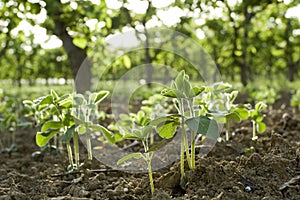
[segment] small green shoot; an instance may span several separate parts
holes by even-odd
[[[194,98],[204,91],[205,87],[193,87],[189,81],[189,77],[185,73],[184,71],[181,71],[176,78],[172,83],[170,88],[163,89],[161,93],[164,96],[173,98],[174,102],[174,105],[176,108],[180,117],[181,133],[181,147],[180,162],[181,180],[184,184],[185,177],[184,164],[184,157],[185,153],[190,170],[195,168],[195,146],[196,134],[200,134],[205,135],[212,138],[217,139],[218,131],[218,127],[216,121],[211,119],[205,115],[196,116],[196,112],[195,107],[199,107],[201,105],[194,105]],[[189,127],[191,131],[191,141],[189,145],[185,124]],[[181,186],[185,188],[185,185]]]
[[[143,145],[144,151],[143,153],[140,152],[128,154],[128,155],[118,160],[117,164],[119,165],[131,159],[136,158],[134,159],[139,159],[143,158],[146,161],[147,165],[148,172],[151,191],[152,195],[154,192],[154,187],[152,171],[151,165],[151,161],[153,157],[153,151],[154,151],[159,147],[153,148],[149,148],[149,137],[154,128],[150,122],[150,118],[145,115],[145,112],[141,111],[140,111],[136,114],[131,113],[130,116],[124,115],[122,115],[122,120],[118,121],[116,125],[118,128],[124,139],[136,140],[141,141]]]
[[[258,139],[258,135],[257,137],[256,132],[261,133],[263,133],[266,129],[266,125],[263,121],[264,115],[262,114],[262,110],[266,108],[267,106],[266,104],[262,102],[259,102],[255,104],[255,108],[249,110],[249,114],[251,118],[252,123],[252,127],[253,131],[252,140],[256,140]]]

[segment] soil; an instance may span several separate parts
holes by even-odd
[[[32,157],[33,152],[41,149],[34,144],[35,130],[29,128],[20,130],[16,134],[16,149],[10,154],[2,152],[0,156],[0,200],[19,199],[50,199],[54,200],[69,199],[110,199],[115,200],[120,199],[124,200],[139,199],[195,199],[258,199],[262,200],[291,199],[300,199],[300,114],[289,108],[279,109],[267,110],[265,121],[268,126],[267,131],[259,136],[258,141],[251,141],[252,131],[250,122],[231,125],[235,135],[227,142],[218,142],[210,153],[204,157],[197,157],[195,170],[190,170],[186,167],[187,186],[184,191],[180,186],[179,162],[154,173],[155,194],[151,196],[149,183],[147,174],[134,174],[111,170],[95,159],[91,161],[83,160],[84,164],[79,172],[71,174],[65,174],[68,161],[65,150],[56,156],[46,153],[39,156]],[[88,157],[82,149],[81,158]]]

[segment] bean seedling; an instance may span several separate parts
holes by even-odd
[[[176,78],[175,81],[172,81],[171,87],[165,89],[161,92],[163,96],[169,97],[173,98],[175,106],[178,112],[178,116],[180,116],[179,125],[181,125],[181,149],[180,158],[181,182],[182,187],[185,187],[184,157],[185,153],[190,170],[195,168],[195,135],[196,133],[204,135],[211,137],[215,139],[218,137],[218,126],[215,120],[213,120],[208,117],[204,115],[196,116],[194,108],[194,98],[204,91],[205,87],[192,87],[188,77],[183,70],[181,71]],[[191,144],[188,143],[188,139],[185,124],[190,128],[191,132]],[[174,115],[172,123],[174,123],[169,125],[171,128],[176,127],[176,118]],[[191,146],[191,152],[189,147],[189,146]]]
[[[93,158],[92,157],[90,139],[90,133],[91,129],[98,131],[105,132],[106,135],[110,133],[102,126],[93,124],[90,118],[92,113],[97,110],[97,104],[107,96],[108,92],[104,91],[97,93],[93,93],[89,95],[89,99],[87,102],[84,97],[78,94],[67,94],[60,96],[53,90],[51,90],[50,94],[32,101],[27,100],[23,102],[28,106],[33,108],[35,117],[37,119],[38,125],[41,125],[41,130],[36,135],[36,142],[38,146],[42,147],[48,144],[50,140],[54,137],[55,146],[58,147],[56,136],[59,135],[59,141],[66,143],[68,153],[69,163],[68,171],[72,171],[79,168],[79,142],[78,144],[79,134],[87,134],[87,144],[89,151],[89,159]],[[73,139],[73,144],[75,163],[73,161],[73,155],[71,145],[71,139]]]
[[[206,87],[206,93],[203,98],[206,103],[202,103],[205,110],[217,120],[226,124],[225,140],[228,141],[230,136],[230,121],[239,121],[248,119],[249,114],[247,108],[250,107],[246,104],[233,104],[238,95],[238,91],[235,90],[230,92],[229,91],[232,87],[229,83],[218,82],[209,87]]]
[[[131,113],[130,116],[128,116],[123,114],[120,121],[118,121],[116,125],[121,134],[123,138],[124,139],[137,140],[142,142],[144,151],[143,153],[139,152],[129,154],[126,156],[118,160],[117,164],[119,165],[129,160],[134,158],[137,159],[143,159],[146,161],[147,165],[148,172],[151,191],[152,195],[154,192],[154,186],[152,173],[151,162],[154,152],[159,146],[160,145],[155,145],[150,148],[149,147],[149,137],[154,128],[149,117],[142,111],[140,111],[136,114]],[[163,143],[159,143],[157,144],[161,144]]]
[[[262,102],[258,102],[257,104],[256,102],[254,109],[250,109],[249,112],[250,117],[251,117],[253,133],[252,136],[252,140],[256,140],[258,139],[258,135],[257,137],[256,132],[261,133],[263,133],[266,129],[266,124],[262,121],[264,117],[264,116],[261,111],[267,107],[267,105],[266,104]]]

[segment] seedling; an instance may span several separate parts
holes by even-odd
[[[21,103],[18,99],[8,97],[4,97],[1,103],[0,110],[1,117],[0,120],[0,130],[10,134],[10,141],[6,142],[11,146],[7,149],[15,149],[10,147],[16,146],[15,145],[15,133],[18,128],[23,127],[27,127],[32,125],[32,123],[28,122],[27,122],[22,118],[26,111],[27,113],[26,109]],[[3,144],[2,146],[1,144],[2,148],[4,148]]]
[[[36,142],[38,146],[42,147],[49,143],[50,140],[58,135],[60,136],[60,141],[66,143],[69,161],[68,172],[79,168],[79,143],[78,145],[79,134],[87,134],[87,142],[90,160],[92,158],[90,138],[90,134],[92,130],[100,131],[107,135],[111,133],[103,127],[97,124],[93,124],[91,118],[92,114],[97,111],[97,104],[107,96],[108,92],[104,91],[97,93],[93,93],[89,95],[89,99],[87,101],[82,95],[76,94],[67,94],[60,96],[52,89],[50,95],[44,96],[32,101],[23,101],[26,105],[33,108],[35,116],[39,125],[41,125],[41,131],[36,134]],[[73,161],[73,155],[70,140],[73,139],[73,144],[75,163]],[[55,140],[55,144],[57,147],[56,138]]]
[[[178,112],[179,119],[179,124],[181,127],[181,145],[180,164],[180,168],[182,177],[181,182],[185,188],[184,155],[185,153],[190,170],[195,168],[195,137],[196,133],[204,135],[216,139],[218,136],[218,126],[215,120],[213,120],[208,117],[204,115],[196,116],[194,108],[194,98],[202,92],[204,91],[204,87],[192,87],[189,81],[189,77],[185,73],[184,71],[181,71],[176,78],[172,83],[170,88],[166,88],[161,92],[163,96],[169,97],[173,98],[175,106]],[[164,129],[171,128],[173,129],[177,127],[176,121],[177,119],[176,115],[174,115],[172,120],[164,126]],[[191,132],[191,142],[189,145],[185,124],[190,128]],[[191,146],[191,150],[189,150],[189,146]],[[166,122],[169,122],[167,119]]]
[[[228,142],[230,135],[230,121],[239,121],[248,119],[249,116],[247,108],[249,108],[248,104],[243,104],[239,105],[234,103],[234,102],[238,95],[238,91],[235,90],[230,92],[228,91],[232,88],[231,84],[220,82],[214,84],[210,87],[206,87],[206,95],[204,95],[204,99],[205,103],[202,104],[205,110],[216,119],[221,122],[225,123],[226,127],[225,137]]]
[[[258,135],[257,137],[256,132],[261,133],[263,133],[266,129],[266,124],[263,122],[262,121],[264,117],[263,113],[262,115],[262,110],[266,108],[267,106],[266,104],[262,102],[257,102],[259,103],[255,104],[255,108],[249,110],[249,114],[251,118],[252,123],[252,127],[253,131],[252,140],[256,140],[258,139]]]
[[[93,124],[93,119],[95,115],[98,111],[97,106],[109,93],[108,91],[101,91],[97,93],[92,93],[88,96],[88,100],[86,100],[82,94],[75,94],[74,98],[73,99],[73,103],[72,116],[73,116],[76,123],[77,129],[77,131],[75,131],[75,137],[78,138],[78,133],[81,134],[85,134],[86,136],[87,147],[88,153],[88,159],[92,161],[93,155],[92,157],[91,136],[92,131],[96,131],[99,130],[106,135],[106,138],[111,138],[111,134],[107,129],[102,126],[98,124]]]
[[[256,102],[261,101],[270,105],[273,105],[277,99],[278,100],[281,96],[280,93],[275,90],[277,89],[274,89],[274,86],[272,87],[264,85],[260,85],[259,87],[250,88],[250,98],[251,100]]]
[[[141,141],[143,145],[144,151],[143,153],[139,152],[129,154],[126,156],[118,160],[117,164],[119,165],[129,160],[134,158],[137,159],[143,159],[146,161],[147,165],[148,172],[151,191],[152,195],[154,192],[154,186],[152,173],[151,162],[154,152],[158,147],[157,145],[152,147],[153,148],[149,148],[149,136],[153,131],[154,127],[153,126],[150,122],[150,118],[146,116],[145,112],[141,111],[139,111],[136,115],[131,113],[130,116],[124,115],[120,116],[122,120],[118,121],[116,125],[121,134],[124,140],[125,139],[136,140]]]
[[[149,116],[151,120],[154,120],[156,118],[166,116],[171,110],[173,108],[168,101],[168,98],[163,96],[160,94],[154,94],[147,99],[142,101],[142,105],[141,110],[145,112],[147,116]],[[150,135],[150,144],[151,146],[154,142],[154,136],[153,131]]]

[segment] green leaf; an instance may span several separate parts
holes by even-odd
[[[65,98],[58,102],[59,106],[66,108],[68,108],[72,106],[73,102],[72,98],[70,98],[70,96],[66,98]]]
[[[212,139],[216,139],[220,136],[219,135],[218,125],[216,121],[208,118],[209,117],[203,116],[201,116],[197,117],[191,118],[187,120],[185,122],[189,128],[193,131],[203,135],[207,135],[205,136]]]
[[[125,68],[130,69],[131,67],[131,61],[129,57],[130,56],[124,55],[123,58],[123,60]]]
[[[185,71],[183,70],[181,71],[180,71],[175,80],[176,85],[178,90],[183,91],[184,91],[184,83]]]
[[[82,124],[77,127],[77,131],[79,135],[84,134],[88,131],[87,130],[86,127]]]
[[[38,132],[36,135],[36,144],[41,147],[46,145],[51,138],[59,132],[59,130],[49,130],[45,132]]]
[[[266,124],[263,122],[258,122],[257,125],[257,130],[260,134],[261,133],[265,132],[266,128]]]
[[[112,21],[110,17],[106,17],[105,20],[106,26],[109,30],[112,26]]]
[[[42,98],[38,100],[42,100],[37,104],[41,106],[41,105],[52,104],[53,100],[53,97],[50,95],[46,95],[48,96],[40,97]]]
[[[142,158],[142,153],[131,153],[133,154],[129,154],[125,156],[117,161],[117,165],[119,165],[133,158],[138,159]]]
[[[249,115],[249,113],[247,109],[245,108],[238,108],[234,110],[236,111],[234,112],[238,113],[238,114],[241,119],[241,120],[245,120],[248,119]]]
[[[161,137],[167,139],[169,139],[173,137],[175,133],[177,128],[180,124],[179,122],[173,121],[168,121],[164,123],[161,123],[163,124],[157,126],[156,129],[156,130],[160,136]]]
[[[72,137],[73,137],[73,134],[75,129],[75,125],[74,125],[70,127],[69,127],[65,133],[60,137],[60,141],[65,142],[70,142]]]
[[[255,110],[259,112],[260,111],[266,108],[268,106],[263,102],[258,102],[255,106]]]
[[[205,88],[203,87],[193,87],[190,91],[188,96],[189,98],[196,97],[197,96],[205,90]]]
[[[85,99],[83,95],[81,94],[75,94],[77,95],[73,97],[73,100],[74,104],[78,105],[82,105],[84,103]]]
[[[233,102],[236,98],[238,94],[238,91],[232,91],[229,96],[229,102],[233,103]]]
[[[92,96],[91,101],[92,99],[91,103],[97,104],[101,102],[104,98],[106,98],[109,93],[109,91],[101,91],[97,93],[93,93]]]
[[[233,112],[226,115],[227,120],[228,119],[236,121],[240,121],[241,119],[239,115],[237,114],[239,113]]]
[[[87,44],[87,39],[83,37],[78,37],[73,39],[73,43],[78,47],[82,49],[86,48]]]
[[[168,88],[164,89],[161,91],[161,95],[166,96],[164,97],[179,98],[180,95],[180,97],[184,97],[184,96],[183,94],[179,94],[177,93],[179,92],[174,89],[166,89]]]
[[[112,132],[109,131],[109,130],[102,126],[98,124],[94,125],[91,125],[92,130],[97,131],[103,133],[103,134],[109,142],[113,144],[115,143],[115,139],[112,133]]]
[[[51,89],[50,93],[53,98],[54,101],[58,100],[59,98],[58,94],[52,89]]]
[[[62,122],[54,121],[48,121],[46,122],[45,122],[41,129],[41,132],[44,132],[50,129],[59,129],[63,127],[64,126]]]

